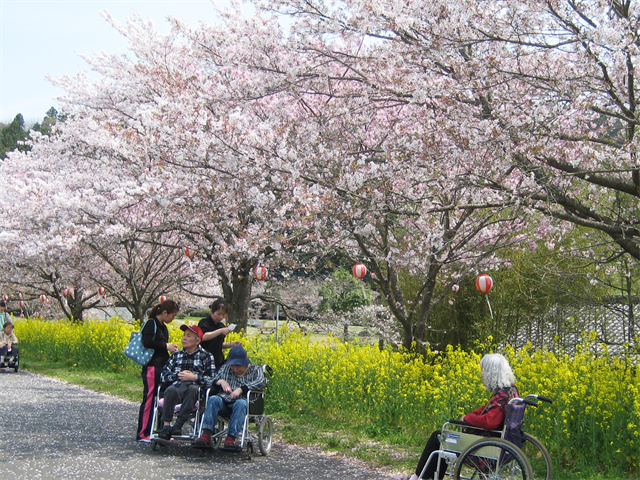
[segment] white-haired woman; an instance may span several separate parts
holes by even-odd
[[[463,416],[462,419],[472,425],[487,430],[495,430],[501,428],[504,421],[507,404],[511,399],[519,396],[515,383],[516,379],[508,362],[504,356],[499,354],[487,354],[482,358],[480,363],[482,378],[485,388],[493,394],[488,403]],[[398,477],[401,480],[417,480],[432,452],[440,448],[438,436],[442,431],[439,430],[432,433],[419,460],[415,473],[411,475]],[[422,479],[432,479],[436,470],[437,461],[431,461]],[[446,463],[441,461],[440,471],[442,476],[446,468]]]

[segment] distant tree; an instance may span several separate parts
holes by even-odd
[[[33,125],[32,130],[40,132],[43,135],[50,135],[51,131],[51,127],[57,123],[57,121],[64,121],[63,116],[59,115],[58,111],[52,106],[46,113],[41,123],[35,122],[37,123]]]
[[[6,153],[17,149],[21,151],[26,151],[30,148],[28,146],[20,143],[25,141],[28,137],[28,133],[26,132],[24,127],[25,125],[23,116],[19,112],[16,116],[13,121],[0,132],[0,158],[6,158]]]
[[[319,295],[323,298],[319,306],[319,311],[332,310],[338,312],[348,312],[360,306],[371,305],[371,290],[367,287],[365,288],[363,283],[355,278],[351,273],[344,269],[340,268],[335,271],[333,275],[323,283],[319,290]]]

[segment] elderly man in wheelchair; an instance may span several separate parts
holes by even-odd
[[[552,464],[550,456],[539,440],[521,430],[526,406],[538,406],[538,400],[552,403],[551,399],[537,395],[529,395],[521,399],[515,386],[515,377],[507,360],[501,354],[488,354],[483,357],[480,363],[483,383],[492,396],[489,402],[457,420],[446,422],[441,430],[433,432],[425,447],[414,474],[395,478],[399,480],[440,480],[448,474],[456,479],[499,480],[552,480]],[[454,473],[447,473],[447,467],[454,464]],[[536,459],[533,468],[527,455]]]
[[[243,434],[249,409],[247,392],[257,390],[263,390],[267,383],[263,370],[260,366],[251,364],[248,358],[246,350],[241,346],[234,346],[229,352],[226,362],[213,377],[213,387],[218,386],[221,392],[208,398],[202,424],[201,434],[195,442],[194,447],[205,447],[211,445],[214,432],[218,419],[218,415],[229,418],[228,430],[223,447],[231,449],[235,448],[238,437]]]
[[[184,332],[182,343],[183,349],[172,355],[162,371],[162,380],[170,385],[164,392],[162,411],[162,419],[163,425],[161,430],[157,432],[157,439],[163,441],[169,441],[171,437],[181,437],[183,425],[188,422],[198,399],[201,387],[206,387],[211,384],[214,368],[214,359],[210,353],[201,348],[200,344],[203,336],[202,330],[196,326],[180,325]],[[182,404],[174,425],[170,425],[177,404]],[[153,423],[157,423],[155,417]]]

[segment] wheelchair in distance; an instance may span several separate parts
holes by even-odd
[[[539,401],[552,403],[551,399],[538,395],[530,394],[524,398],[515,398],[510,401],[506,410],[503,430],[487,431],[460,420],[450,420],[444,424],[440,436],[440,449],[432,453],[419,477],[421,480],[428,466],[432,461],[438,462],[433,480],[440,480],[446,476],[452,476],[457,480],[499,480],[503,479],[518,480],[552,480],[552,464],[550,456],[544,446],[538,439],[522,430],[526,405],[537,407]],[[453,473],[445,473],[447,466],[453,466]],[[445,472],[440,471],[443,464]],[[478,433],[468,433],[473,431]]]
[[[9,351],[6,355],[2,355],[0,358],[0,370],[8,369],[12,369],[17,373],[19,369],[19,359],[18,350],[16,346],[13,351]]]

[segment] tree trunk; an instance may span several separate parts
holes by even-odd
[[[83,290],[80,288],[75,288],[72,293],[67,296],[67,300],[68,310],[64,307],[63,309],[71,321],[79,323],[83,323],[84,319],[84,311],[85,309],[83,295]]]
[[[227,304],[228,322],[236,324],[236,333],[244,329],[246,333],[248,322],[248,313],[251,297],[253,278],[251,274],[251,268],[254,262],[250,260],[243,260],[237,268],[232,269],[231,280],[225,275],[220,275],[224,299]]]

